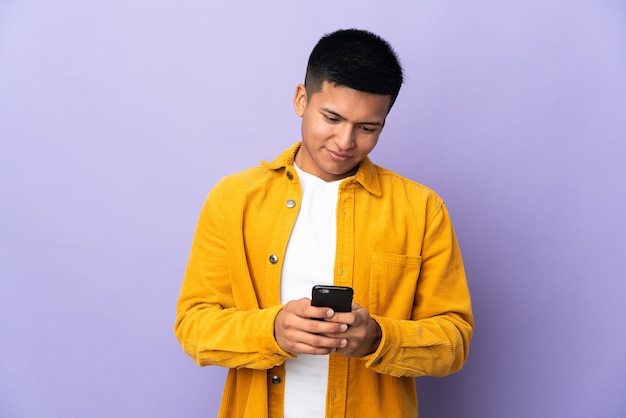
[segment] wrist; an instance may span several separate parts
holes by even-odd
[[[368,354],[372,354],[372,353],[376,352],[380,344],[382,337],[382,331],[378,322],[371,318],[370,319],[371,335],[373,335],[373,338],[369,348]]]

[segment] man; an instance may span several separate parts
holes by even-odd
[[[220,410],[221,417],[417,417],[417,403],[414,378],[422,375],[442,376],[458,371],[466,360],[473,327],[471,304],[459,249],[444,202],[431,190],[372,163],[367,156],[374,149],[404,78],[396,54],[386,41],[365,30],[341,30],[322,37],[310,55],[304,86],[297,85],[294,102],[295,111],[302,119],[302,140],[279,155],[274,161],[222,179],[210,192],[200,216],[178,304],[175,332],[185,351],[200,365],[217,365],[230,368]],[[355,290],[351,313],[311,305],[311,287],[319,283],[349,286]]]

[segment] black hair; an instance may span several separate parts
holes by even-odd
[[[354,29],[345,29],[324,35],[318,42],[312,51],[308,62],[305,80],[306,91],[309,96],[321,90],[324,82],[347,87],[363,92],[391,96],[390,109],[396,99],[403,81],[403,71],[396,53],[387,41],[369,31]]]

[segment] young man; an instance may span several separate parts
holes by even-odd
[[[220,417],[417,417],[417,405],[414,378],[422,375],[443,376],[459,370],[467,357],[473,326],[471,303],[459,249],[444,202],[431,190],[372,163],[367,156],[376,145],[388,114],[399,92],[403,77],[398,58],[388,43],[370,32],[344,29],[322,37],[310,56],[304,85],[297,85],[293,107],[302,120],[302,141],[283,152],[274,161],[222,179],[210,193],[201,212],[177,308],[175,332],[185,351],[200,365],[217,365],[230,368],[220,409]],[[320,283],[353,287],[354,291],[353,311],[344,313],[310,305],[311,287]]]

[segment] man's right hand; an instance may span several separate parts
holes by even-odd
[[[348,329],[346,324],[325,321],[324,319],[333,317],[335,313],[329,308],[311,306],[311,301],[308,297],[288,302],[276,317],[274,328],[275,337],[281,349],[294,354],[309,354],[326,355],[346,346],[348,341],[344,338],[334,338],[327,335],[331,334],[340,335]]]

